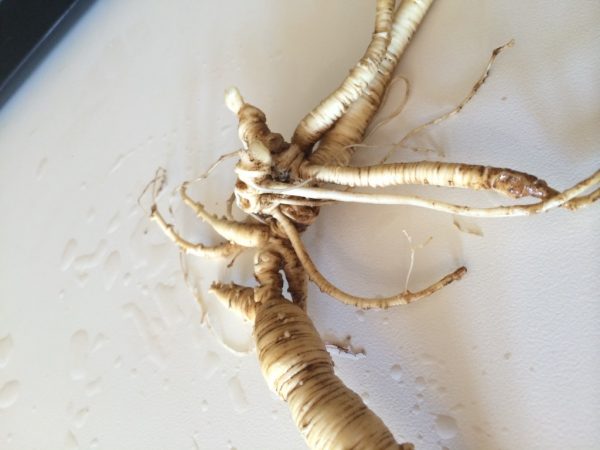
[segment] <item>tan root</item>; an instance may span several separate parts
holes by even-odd
[[[261,369],[268,384],[289,406],[293,419],[312,449],[412,449],[412,444],[398,444],[383,422],[334,374],[332,362],[324,344],[306,312],[308,279],[316,284],[321,291],[344,303],[361,308],[382,308],[410,303],[433,293],[464,276],[467,268],[461,267],[422,290],[409,292],[408,285],[416,247],[412,245],[404,291],[386,298],[368,298],[350,294],[335,286],[319,272],[302,242],[301,233],[317,219],[320,208],[334,202],[350,202],[415,206],[463,216],[500,217],[535,214],[559,207],[575,210],[588,205],[600,198],[600,171],[560,193],[537,177],[517,170],[479,165],[428,161],[349,167],[354,148],[360,147],[371,122],[383,102],[399,60],[433,0],[403,0],[397,9],[393,0],[377,0],[374,33],[366,52],[339,87],[300,121],[289,143],[269,129],[264,112],[245,101],[236,88],[226,91],[226,105],[238,118],[238,133],[244,149],[222,156],[200,179],[204,178],[225,158],[237,156],[235,193],[227,202],[225,218],[210,213],[188,194],[189,182],[183,183],[179,190],[182,201],[226,241],[210,247],[184,239],[160,213],[155,200],[166,178],[161,171],[150,185],[154,190],[150,216],[181,251],[204,257],[235,257],[245,249],[255,249],[254,272],[256,286],[250,287],[214,282],[210,291],[229,307],[254,324],[254,336]],[[426,185],[473,190],[492,190],[510,198],[534,197],[537,202],[479,208],[405,195],[347,191],[350,187],[375,188],[404,184]],[[471,99],[487,78],[494,59],[511,42],[494,51],[485,71],[466,98],[452,111],[413,130],[401,141],[400,146],[411,136],[459,112]],[[241,222],[233,219],[233,203],[249,218]],[[285,276],[291,301],[282,296]],[[390,121],[386,118],[371,130]]]

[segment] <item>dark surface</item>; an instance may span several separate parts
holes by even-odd
[[[0,108],[12,94],[21,84],[52,47],[66,32],[73,23],[84,13],[95,0],[0,0]]]

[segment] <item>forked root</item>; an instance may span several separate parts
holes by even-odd
[[[407,290],[394,296],[379,298],[373,298],[356,296],[343,291],[335,286],[324,277],[318,270],[308,254],[294,225],[279,211],[275,210],[273,214],[285,232],[293,247],[295,252],[308,275],[309,279],[317,285],[321,291],[342,302],[343,303],[364,309],[377,308],[386,308],[399,305],[404,305],[432,294],[452,282],[460,279],[468,271],[464,266],[447,275],[435,283],[424,289],[416,292],[412,292]]]
[[[184,203],[190,207],[195,212],[197,216],[208,224],[218,233],[227,240],[244,247],[259,247],[265,244],[269,238],[269,228],[262,224],[243,223],[224,218],[220,218],[212,214],[208,213],[200,203],[195,201],[188,195],[187,190],[188,183],[183,183],[180,188],[180,194]]]
[[[305,187],[296,188],[282,183],[268,183],[261,191],[267,193],[274,193],[285,187],[289,187],[287,194],[313,199],[369,204],[377,204],[414,206],[457,215],[471,217],[482,217],[486,218],[524,216],[542,213],[558,207],[563,207],[569,209],[578,209],[589,205],[600,198],[598,189],[587,195],[580,196],[588,189],[600,183],[600,170],[589,177],[570,188],[541,202],[527,205],[513,205],[482,208],[454,204],[437,200],[425,199],[415,196],[361,193],[348,192],[321,188]]]
[[[158,210],[155,203],[151,208],[151,213],[150,218],[158,224],[165,234],[170,239],[185,253],[207,258],[211,259],[216,258],[226,258],[236,256],[243,251],[243,247],[232,242],[225,242],[210,247],[200,243],[193,243],[180,236],[175,230],[173,225],[166,222]]]

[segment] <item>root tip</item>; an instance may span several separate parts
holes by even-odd
[[[244,100],[239,91],[236,87],[231,87],[225,90],[225,102],[228,108],[233,112],[237,114],[244,104]]]

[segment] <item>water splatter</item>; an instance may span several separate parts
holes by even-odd
[[[362,392],[360,395],[361,398],[366,405],[369,405],[370,397],[369,393],[365,391],[366,392]]]
[[[415,386],[417,391],[421,392],[425,390],[427,383],[424,377],[420,376],[417,376],[415,380]]]
[[[42,179],[45,173],[47,168],[48,160],[47,158],[43,158],[39,163],[37,168],[36,171],[36,178],[38,181]]]
[[[201,450],[199,445],[197,441],[195,436],[192,435],[192,440],[194,445],[194,449],[197,450]]]
[[[421,409],[421,408],[420,404],[416,403],[411,407],[410,413],[414,415],[418,415],[420,413]]]
[[[73,425],[77,428],[81,428],[84,426],[87,419],[90,411],[89,407],[85,407],[76,412],[73,418]]]
[[[12,380],[5,383],[0,389],[0,409],[4,409],[9,407],[14,404],[17,400],[19,396],[20,388],[20,383],[16,380]]]
[[[70,339],[71,355],[71,368],[70,373],[71,379],[75,381],[84,379],[86,375],[85,364],[87,359],[89,348],[89,338],[88,334],[85,330],[81,329],[74,332]]]
[[[355,313],[356,317],[359,322],[364,322],[365,318],[365,311],[361,309],[357,309]]]
[[[116,231],[120,226],[120,213],[116,212],[112,218],[109,221],[107,228],[107,234],[110,234]]]
[[[0,367],[5,367],[7,364],[11,354],[13,350],[14,344],[12,338],[10,334],[9,334],[4,337],[0,339]]]
[[[102,377],[98,377],[88,383],[85,388],[85,392],[88,397],[94,396],[102,391],[102,387],[101,385],[102,381]]]
[[[220,366],[221,360],[217,353],[209,351],[206,355],[203,362],[202,366],[204,369],[204,376],[207,380],[211,378],[216,373]]]
[[[105,261],[103,269],[104,275],[105,277],[104,286],[107,291],[111,290],[119,274],[119,270],[121,262],[121,258],[119,252],[115,250],[116,251],[111,252]]]
[[[91,353],[95,352],[99,350],[106,345],[109,341],[109,340],[104,334],[100,333],[95,337],[91,347]]]
[[[73,262],[73,267],[76,273],[78,279],[82,285],[86,282],[89,275],[89,271],[99,265],[106,254],[108,250],[106,241],[102,239],[94,251],[90,253],[78,256]]]
[[[477,223],[471,220],[469,220],[456,216],[453,218],[453,223],[456,228],[462,232],[468,234],[477,235],[475,236],[483,237],[483,232]]]
[[[77,241],[73,239],[70,239],[65,246],[61,259],[60,266],[61,270],[64,271],[68,270],[75,258],[75,253],[77,246]]]
[[[400,381],[401,380],[403,375],[401,366],[397,364],[396,364],[391,367],[390,371],[390,375],[392,379],[396,381]]]
[[[458,428],[455,419],[449,416],[445,415],[437,415],[435,421],[435,428],[438,435],[441,439],[451,439],[455,437],[458,432]]]
[[[249,404],[239,378],[236,376],[229,380],[228,384],[229,392],[229,396],[233,403],[234,409],[237,412],[243,412],[249,409]]]
[[[158,300],[158,304],[161,311],[161,315],[167,323],[171,325],[179,323],[183,321],[185,317],[184,314],[178,305],[176,300],[178,297],[175,286],[171,286],[161,283],[159,283],[154,290]]]
[[[66,436],[65,439],[65,449],[68,450],[78,450],[80,447],[78,442],[75,436],[72,431],[69,431]]]
[[[154,362],[162,366],[166,357],[166,356],[164,351],[160,344],[158,335],[154,332],[151,321],[146,316],[142,309],[134,303],[128,303],[122,307],[126,317],[131,317],[140,336],[146,343],[149,347],[150,355]]]

